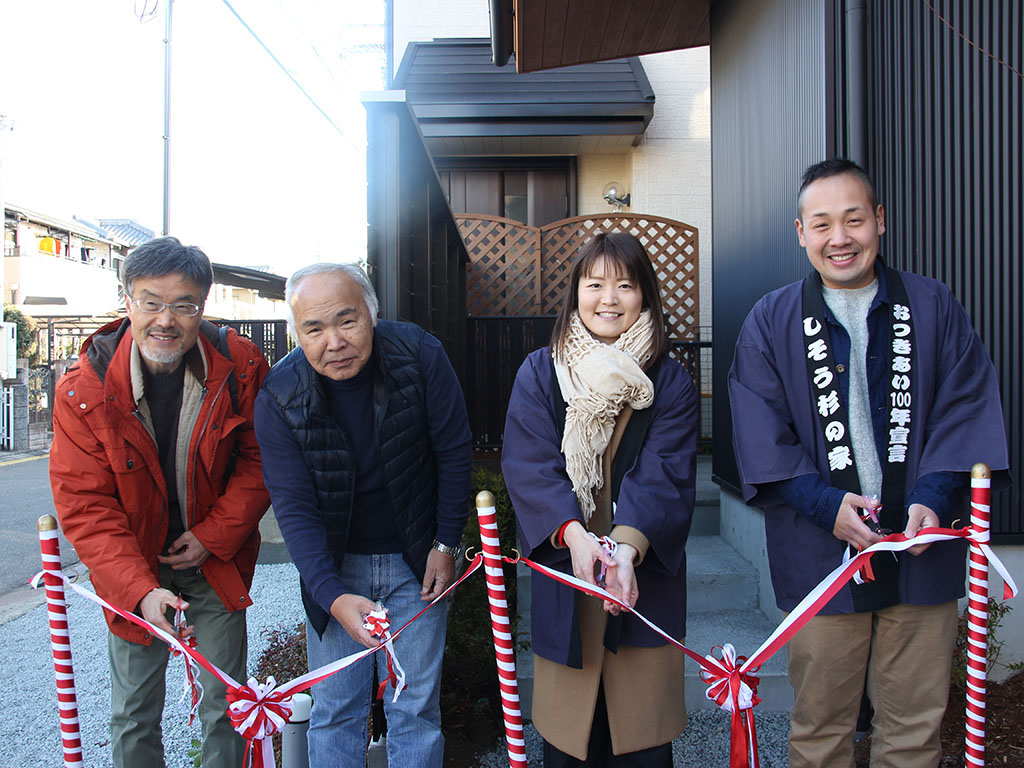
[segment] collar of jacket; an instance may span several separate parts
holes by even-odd
[[[81,356],[86,358],[103,388],[105,398],[127,410],[134,410],[142,396],[142,363],[140,354],[130,332],[131,323],[127,317],[109,323],[94,333],[83,345]],[[213,388],[231,371],[232,363],[217,352],[207,337],[218,333],[218,326],[204,319],[201,324],[196,344],[186,355],[186,360],[193,375],[206,388]],[[106,375],[111,371],[123,371],[126,375]]]

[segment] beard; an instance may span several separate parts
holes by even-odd
[[[151,362],[163,365],[172,364],[177,362],[183,357],[184,353],[183,344],[180,339],[176,349],[155,349],[146,339],[139,347],[141,353],[143,357]]]

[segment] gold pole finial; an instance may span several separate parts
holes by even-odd
[[[989,467],[987,464],[979,462],[973,465],[971,472],[972,479],[987,479],[991,478],[991,472]]]
[[[47,531],[56,530],[58,526],[56,520],[52,515],[46,514],[38,518],[37,526],[39,531]]]
[[[495,501],[493,493],[487,490],[481,490],[476,496],[475,502],[477,508],[487,508],[495,506]]]

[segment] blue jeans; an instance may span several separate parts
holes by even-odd
[[[443,600],[410,625],[394,643],[395,652],[405,672],[408,687],[393,704],[391,687],[384,692],[384,706],[388,726],[386,745],[389,768],[441,768],[444,742],[440,724],[439,690],[446,629],[447,600]],[[310,768],[366,768],[367,724],[373,695],[372,684],[374,659],[381,680],[387,680],[386,650],[382,650],[315,685],[311,691],[314,701],[308,735]],[[347,553],[340,574],[347,590],[384,603],[393,633],[427,604],[420,599],[421,584],[399,554],[357,555]],[[307,621],[307,654],[311,670],[363,649],[333,618],[321,639]]]

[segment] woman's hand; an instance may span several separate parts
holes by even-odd
[[[563,540],[570,551],[573,568],[573,573],[577,578],[598,587],[595,575],[595,565],[604,561],[610,566],[612,561],[606,558],[602,545],[588,532],[580,522],[574,520],[565,529],[563,533]]]
[[[639,594],[633,564],[637,551],[632,545],[619,542],[615,554],[609,562],[606,577],[606,590],[631,608],[636,604]],[[604,601],[603,606],[604,610],[613,615],[619,615],[622,610],[618,604],[608,601]]]

